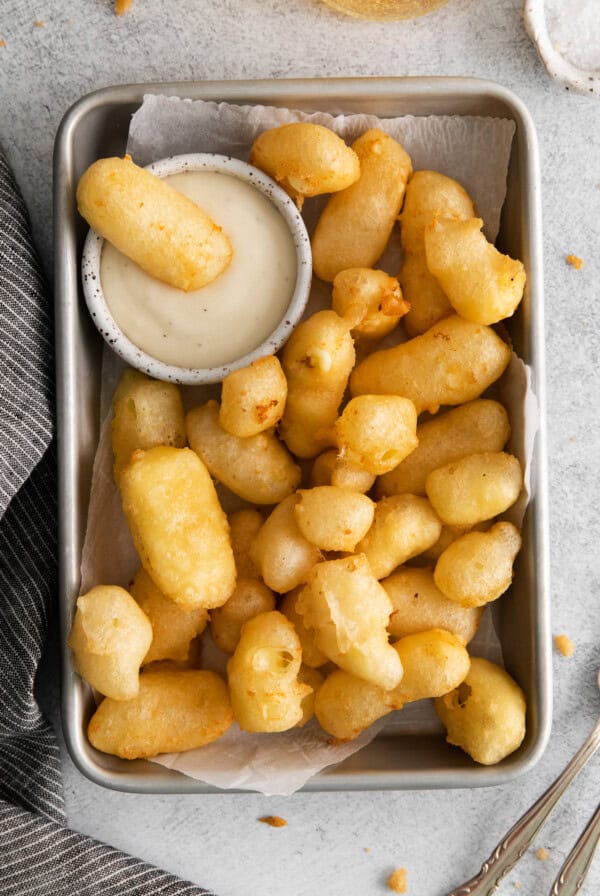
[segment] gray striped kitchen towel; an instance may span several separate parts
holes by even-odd
[[[61,779],[59,750],[53,731],[41,713],[34,694],[34,681],[56,596],[56,536],[55,459],[53,443],[53,352],[50,302],[31,242],[31,235],[23,202],[4,156],[0,152],[0,895],[5,896],[199,896],[208,892],[67,828]]]

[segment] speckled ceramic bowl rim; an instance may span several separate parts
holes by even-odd
[[[537,48],[540,57],[549,75],[562,84],[568,90],[572,90],[590,96],[600,96],[600,78],[597,71],[580,69],[568,61],[554,46],[547,29],[545,9],[545,0],[525,0],[524,7],[524,21],[526,29]]]
[[[104,239],[91,228],[84,243],[82,259],[82,277],[84,297],[94,323],[107,344],[131,366],[154,378],[180,384],[195,385],[221,382],[231,371],[247,366],[260,357],[278,352],[301,319],[309,297],[312,273],[312,258],[309,237],[303,220],[293,200],[268,176],[244,161],[224,155],[207,153],[193,153],[165,158],[146,165],[147,170],[160,177],[164,177],[190,171],[220,172],[253,185],[272,201],[286,222],[293,238],[297,260],[297,271],[295,287],[290,302],[280,323],[262,343],[250,352],[225,365],[202,368],[180,367],[163,362],[146,353],[131,341],[118,326],[106,302],[100,279],[100,264]]]

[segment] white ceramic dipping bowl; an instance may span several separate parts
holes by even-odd
[[[82,280],[85,300],[95,325],[110,348],[131,366],[156,379],[189,385],[197,385],[221,382],[231,371],[245,367],[260,357],[278,352],[301,319],[309,297],[312,273],[312,261],[310,241],[304,222],[293,200],[269,177],[258,169],[240,160],[223,155],[204,153],[195,153],[165,158],[145,167],[154,174],[162,177],[194,171],[220,172],[252,185],[270,200],[285,220],[293,239],[297,262],[296,282],[290,301],[278,325],[261,344],[242,356],[224,365],[204,368],[181,367],[163,362],[143,351],[128,338],[117,324],[107,304],[101,284],[100,267],[104,239],[93,230],[89,231],[84,246],[82,258]]]

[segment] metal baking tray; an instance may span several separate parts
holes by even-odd
[[[74,672],[66,642],[80,581],[80,563],[93,461],[99,433],[100,366],[102,340],[91,323],[82,297],[79,270],[85,224],[76,213],[75,190],[80,174],[98,157],[124,153],[130,117],[147,93],[247,104],[263,104],[338,113],[368,112],[383,117],[410,115],[480,115],[513,119],[516,126],[508,175],[508,187],[498,243],[502,250],[523,260],[528,273],[528,286],[522,305],[509,325],[515,350],[531,368],[542,415],[532,470],[532,497],[523,526],[524,542],[510,593],[498,604],[496,622],[507,668],[525,690],[528,700],[527,736],[520,749],[497,766],[482,767],[432,733],[399,734],[383,731],[371,744],[342,763],[320,773],[303,786],[305,791],[447,788],[499,785],[533,768],[545,749],[551,726],[551,653],[548,566],[546,459],[544,421],[544,337],[539,160],[534,126],[525,106],[511,91],[489,81],[457,78],[362,78],[356,79],[152,83],[105,88],[82,98],[67,112],[56,137],[54,167],[56,318],[59,478],[60,612],[63,649],[62,710],[65,739],[73,760],[82,773],[100,785],[120,790],[144,793],[214,793],[217,789],[147,761],[125,761],[95,751],[86,739],[85,728],[94,706],[91,691]]]

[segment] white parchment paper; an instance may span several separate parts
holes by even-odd
[[[127,150],[140,165],[168,156],[195,151],[218,152],[247,160],[251,143],[262,130],[287,121],[309,120],[330,127],[349,142],[370,127],[378,126],[402,143],[412,157],[414,169],[432,168],[453,177],[465,186],[485,223],[485,234],[493,241],[498,231],[514,126],[513,121],[478,117],[408,117],[381,120],[369,115],[332,116],[322,113],[307,114],[279,108],[239,106],[150,95],[132,119]],[[240,788],[281,795],[293,794],[317,771],[344,760],[371,741],[384,728],[405,733],[443,730],[429,702],[421,701],[375,724],[350,744],[334,745],[316,722],[282,734],[249,735],[234,725],[218,742],[186,753],[163,755],[153,761],[221,788]],[[110,402],[124,364],[105,347],[102,382],[102,430],[94,465],[87,529],[82,556],[82,593],[98,583],[127,586],[139,565],[112,476],[112,455],[110,441]],[[503,397],[513,421],[518,420],[510,447],[526,467],[537,425],[534,397],[529,393],[527,368],[514,356],[504,381]],[[500,663],[503,658],[489,610],[469,651]],[[202,650],[202,666],[223,672],[225,659],[206,635]],[[330,303],[330,286],[315,281],[306,314]],[[218,394],[218,387],[182,388],[187,408]],[[399,265],[399,241],[393,238],[380,266],[395,274]],[[324,199],[307,200],[303,211],[309,231],[314,227]],[[220,489],[223,506],[228,512],[238,506],[240,500]],[[527,490],[514,518],[519,522],[527,500]]]

